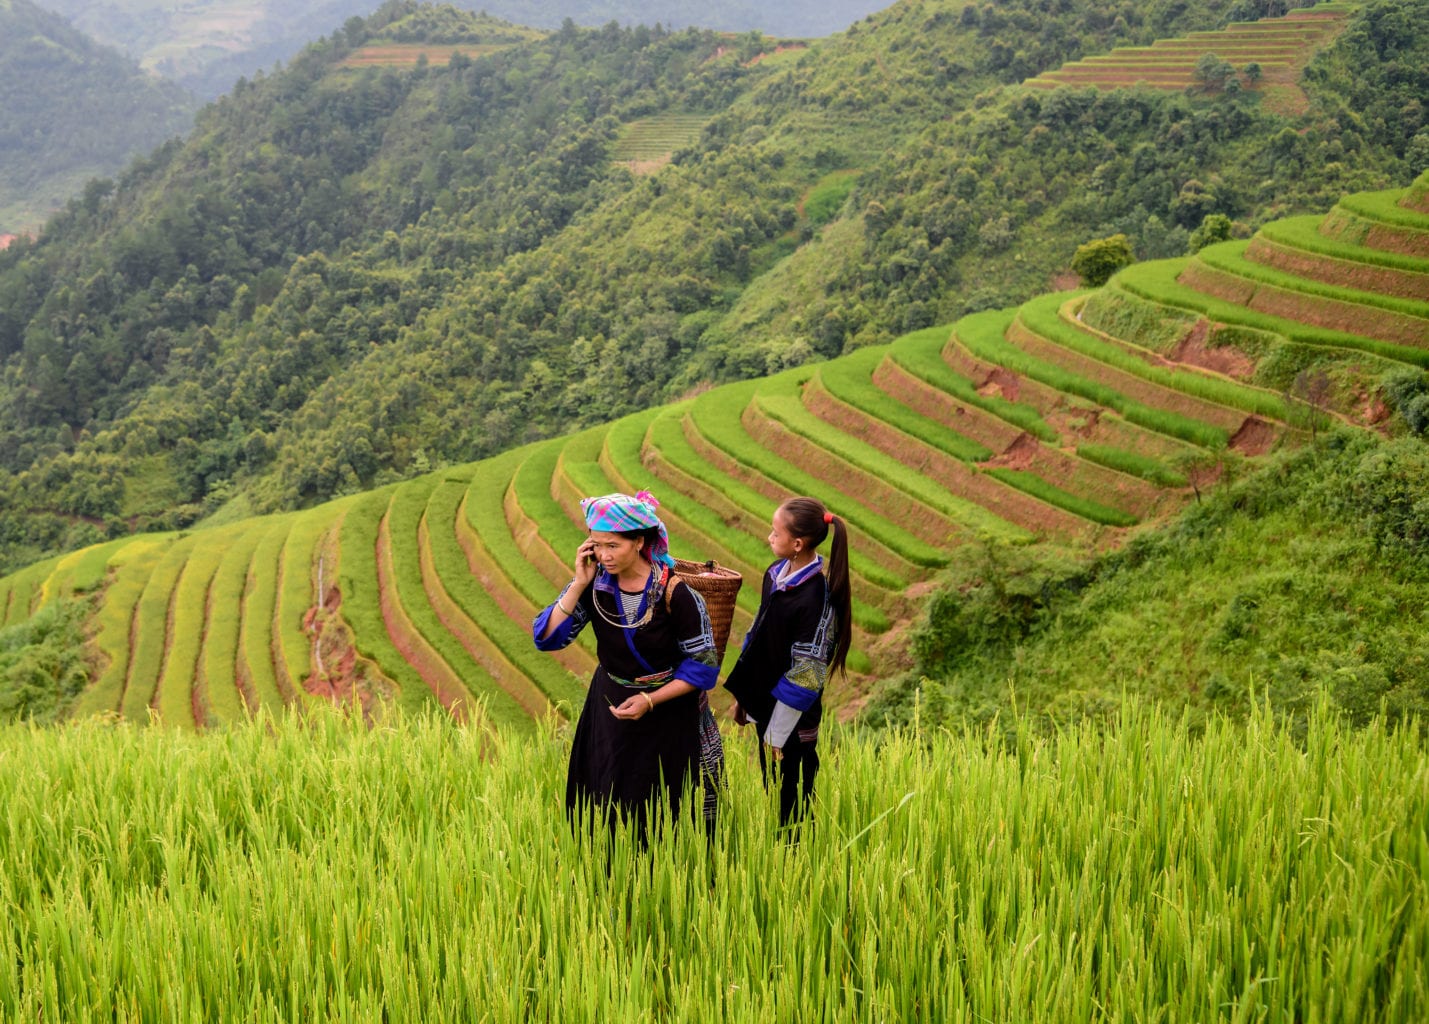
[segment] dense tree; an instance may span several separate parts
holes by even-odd
[[[1206,216],[1191,235],[1188,244],[1188,252],[1194,253],[1211,244],[1229,240],[1232,236],[1232,221],[1223,214],[1213,213]]]
[[[896,5],[806,53],[744,62],[716,33],[570,27],[443,66],[350,70],[336,66],[353,45],[406,32],[417,9],[394,4],[312,47],[282,73],[256,77],[201,113],[195,131],[72,201],[39,238],[0,254],[0,557],[7,566],[112,530],[184,526],[232,500],[246,511],[296,507],[661,402],[708,382],[763,373],[1040,292],[1083,240],[1124,233],[1139,256],[1177,254],[1209,214],[1252,225],[1265,216],[1325,207],[1341,192],[1405,181],[1406,119],[1369,126],[1345,118],[1346,95],[1364,91],[1336,69],[1369,59],[1370,33],[1348,30],[1326,58],[1309,115],[1289,121],[1246,104],[1164,93],[1000,90],[1006,75],[976,26],[933,16],[937,6]],[[1143,33],[1209,24],[1214,12],[1177,5],[1116,8],[1016,0],[987,10],[1008,21],[1001,38],[1039,67]],[[658,173],[638,177],[612,158],[634,121],[674,112],[706,119]],[[845,174],[839,206],[812,225],[805,201],[834,171]],[[1315,162],[1315,145],[1332,134],[1354,161]],[[1400,46],[1406,62],[1429,46],[1422,32]],[[469,15],[465,32],[510,29]]]
[[[1092,240],[1077,247],[1070,264],[1072,270],[1077,273],[1085,287],[1099,287],[1104,284],[1119,270],[1133,263],[1135,259],[1130,242],[1125,234],[1119,233],[1105,238]]]
[[[1231,83],[1236,80],[1236,72],[1234,66],[1228,61],[1214,53],[1206,53],[1198,60],[1193,72],[1200,90],[1208,92],[1226,91]]]
[[[374,6],[371,0],[319,0],[299,5],[257,0],[236,11],[213,0],[197,0],[179,7],[154,0],[47,0],[46,6],[68,17],[86,32],[133,55],[202,97],[215,98],[228,91],[237,79],[253,76],[289,59],[310,41],[342,26],[336,36],[352,46],[360,45],[360,30]],[[407,21],[390,37],[399,42],[444,38],[460,42],[471,23],[467,13],[479,11],[515,24],[558,30],[568,21],[575,26],[597,27],[609,24],[697,28],[741,32],[760,31],[780,36],[815,37],[838,31],[886,5],[882,0],[789,0],[776,6],[747,0],[557,0],[458,0],[455,6],[431,7],[418,21]],[[408,12],[417,5],[409,0],[390,0],[388,8]],[[215,28],[205,32],[205,11],[211,16]],[[243,19],[235,32],[234,17]]]

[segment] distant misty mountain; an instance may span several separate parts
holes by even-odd
[[[349,17],[366,17],[380,6],[373,0],[323,0],[302,5],[271,0],[195,0],[179,6],[168,0],[42,0],[42,5],[70,19],[81,30],[132,55],[145,68],[169,77],[202,98],[211,99],[227,92],[235,81],[287,60],[308,43],[341,27]],[[625,25],[660,23],[667,28],[701,27],[737,32],[756,30],[773,36],[816,37],[832,34],[888,4],[888,0],[787,0],[778,4],[763,4],[742,0],[457,0],[455,6],[538,28],[558,28],[567,18],[581,26],[599,26],[615,21]]]
[[[112,176],[137,155],[147,153],[164,141],[188,131],[197,102],[178,85],[142,71],[131,58],[80,33],[64,19],[25,0],[0,0],[0,234],[35,229],[53,209],[78,192],[87,180]]]

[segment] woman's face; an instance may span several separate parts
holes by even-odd
[[[600,531],[591,531],[590,536],[594,554],[597,561],[609,574],[617,576],[624,572],[639,565],[642,542],[640,538],[627,538],[615,533]]]
[[[768,542],[772,552],[776,558],[787,559],[794,557],[802,549],[802,544],[795,544],[798,540],[790,530],[788,521],[782,509],[778,509],[774,512],[771,522],[771,531],[768,537]]]

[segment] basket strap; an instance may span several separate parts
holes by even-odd
[[[671,611],[671,598],[676,586],[682,582],[681,578],[674,570],[670,570],[670,577],[665,589],[664,600],[667,611],[667,613]]]

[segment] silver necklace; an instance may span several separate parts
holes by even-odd
[[[635,622],[627,622],[623,609],[619,609],[619,596],[615,597],[621,617],[617,620],[604,610],[599,601],[592,597],[592,603],[600,616],[608,624],[623,629],[638,629],[647,624],[653,616],[654,602],[649,599],[655,577],[655,571],[652,565],[644,587],[645,610],[641,617]],[[616,587],[619,592],[619,582],[617,577]]]

